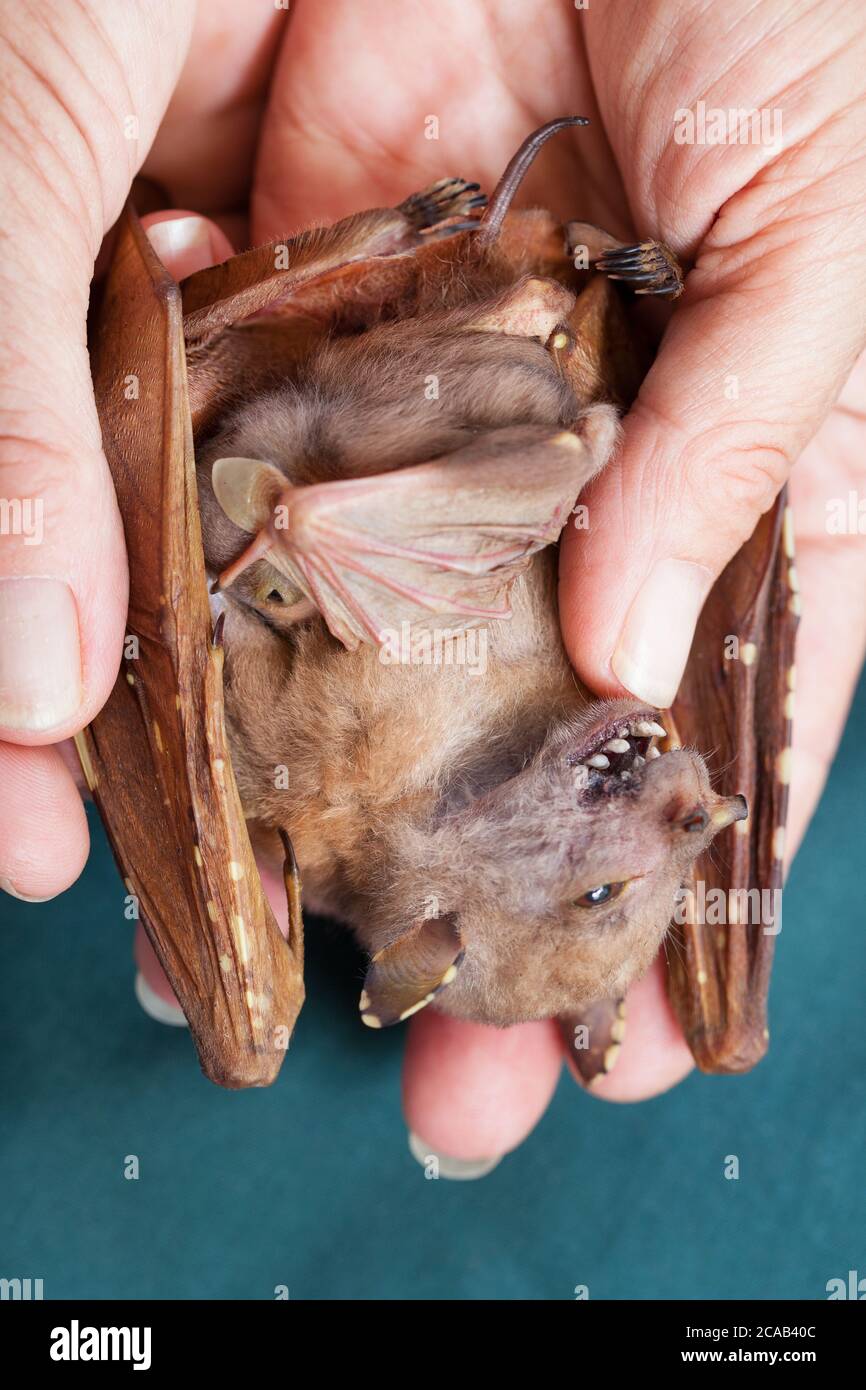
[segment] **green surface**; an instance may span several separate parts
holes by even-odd
[[[470,1184],[429,1181],[407,1152],[399,1102],[400,1032],[369,1034],[356,1023],[358,957],[337,930],[314,922],[309,929],[308,997],[284,1071],[271,1091],[224,1094],[200,1077],[187,1033],[158,1026],[143,1015],[133,999],[129,924],[123,918],[123,891],[97,825],[91,862],[77,887],[54,903],[36,908],[3,898],[2,1069],[0,1276],[44,1278],[45,1297],[266,1298],[284,1284],[295,1299],[572,1298],[575,1284],[588,1284],[591,1298],[824,1297],[827,1279],[866,1269],[864,1218],[866,912],[862,884],[866,838],[866,687],[863,681],[829,788],[791,876],[771,1001],[772,1047],[768,1059],[745,1079],[692,1078],[667,1097],[636,1107],[602,1106],[564,1080],[547,1115],[529,1141],[486,1179]],[[130,1153],[140,1158],[140,1180],[124,1180],[123,1159]],[[740,1159],[739,1181],[722,1176],[729,1153]]]

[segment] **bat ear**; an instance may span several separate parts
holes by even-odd
[[[462,961],[464,952],[455,914],[451,913],[439,917],[421,920],[395,941],[375,954],[369,965],[359,1003],[362,1020],[368,1027],[379,1028],[401,1022],[430,1003],[438,992],[452,982]]]
[[[239,457],[224,457],[216,460],[212,472],[212,487],[219,505],[231,521],[246,533],[257,533],[269,520],[278,497],[289,485],[287,478],[274,464],[258,459]]]

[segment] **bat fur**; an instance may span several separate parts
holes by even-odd
[[[714,834],[743,814],[742,799],[715,796],[702,758],[692,749],[658,753],[659,735],[645,732],[660,714],[634,700],[593,701],[573,676],[558,624],[555,547],[531,556],[511,588],[512,617],[483,627],[485,667],[453,658],[464,632],[445,642],[441,662],[391,662],[369,641],[347,651],[306,598],[267,557],[251,563],[217,601],[225,607],[225,699],[232,758],[245,811],[259,846],[277,850],[276,829],[284,829],[294,844],[308,904],[347,923],[381,967],[368,978],[368,1022],[394,1022],[437,993],[437,1007],[458,1016],[499,1025],[575,1013],[598,999],[619,997],[651,965],[668,928],[677,889]],[[196,450],[206,562],[215,576],[236,560],[251,538],[225,515],[210,480],[216,459],[266,459],[294,487],[374,476],[458,454],[468,442],[512,460],[539,440],[572,431],[585,446],[575,460],[573,496],[610,459],[618,429],[614,406],[581,398],[558,369],[534,310],[523,323],[513,266],[498,265],[495,244],[486,247],[473,275],[435,281],[410,314],[326,341],[286,382],[228,411]],[[436,399],[426,399],[423,382],[438,378]],[[393,539],[400,542],[400,517],[393,517]]]

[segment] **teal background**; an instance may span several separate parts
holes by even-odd
[[[281,1077],[269,1091],[228,1094],[203,1081],[185,1031],[162,1028],[143,1015],[132,997],[131,927],[123,918],[123,891],[100,829],[93,821],[94,850],[82,880],[59,901],[36,907],[2,898],[4,967],[0,993],[2,1125],[0,1139],[0,1276],[44,1278],[45,1297],[270,1299],[280,1283],[298,1299],[569,1299],[579,1283],[601,1298],[822,1298],[828,1279],[866,1268],[864,1171],[866,1042],[866,918],[862,881],[866,843],[866,687],[863,680],[828,789],[791,875],[771,999],[772,1052],[756,1072],[738,1079],[692,1077],[672,1093],[637,1107],[603,1106],[564,1080],[548,1113],[526,1144],[481,1183],[429,1182],[406,1149],[399,1097],[401,1031],[373,1034],[356,1026],[359,959],[334,927],[309,925],[308,1001]],[[139,1155],[141,1178],[124,1180],[123,1158]],[[739,1181],[722,1177],[727,1154],[740,1156]]]

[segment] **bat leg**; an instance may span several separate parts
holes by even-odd
[[[624,281],[639,294],[651,294],[672,298],[678,297],[683,291],[683,273],[677,257],[671,249],[663,243],[650,240],[632,244],[623,243],[601,228],[587,223],[572,221],[566,225],[566,242],[569,255],[581,257],[582,263],[578,268],[599,270],[611,279]]]
[[[436,228],[442,223],[456,217],[471,217],[474,212],[486,206],[487,196],[480,189],[480,184],[456,177],[439,180],[429,187],[408,197],[398,208],[410,221],[416,230],[421,231]],[[447,230],[456,231],[462,228],[455,226]]]
[[[663,243],[653,240],[605,251],[596,262],[596,267],[611,279],[622,280],[638,294],[652,294],[673,299],[683,292],[683,274],[678,260],[673,251]]]
[[[595,1002],[582,1011],[560,1017],[558,1021],[572,1071],[584,1087],[591,1088],[599,1078],[610,1073],[617,1061],[625,1031],[625,1000],[608,998]]]

